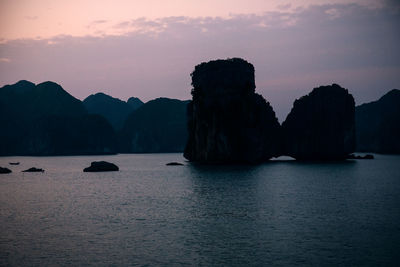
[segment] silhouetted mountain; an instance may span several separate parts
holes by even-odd
[[[135,97],[130,97],[127,102],[127,104],[128,104],[132,107],[132,111],[137,109],[143,105],[144,104],[139,98]]]
[[[273,109],[263,97],[255,93],[254,68],[251,64],[241,59],[211,61],[196,66],[192,74],[192,88],[193,101],[185,101],[163,98],[159,98],[144,104],[137,98],[131,98],[126,102],[101,93],[89,96],[83,103],[69,94],[58,83],[46,82],[36,85],[28,81],[23,81],[0,88],[0,155],[64,155],[118,153],[182,152],[186,143],[185,157],[193,161],[216,163],[243,162],[257,162],[281,155],[288,155],[298,159],[322,160],[343,159],[354,150],[356,127],[357,151],[383,153],[400,153],[400,90],[393,89],[377,101],[361,105],[355,109],[353,98],[346,90],[335,84],[316,88],[309,94],[295,101],[292,110],[280,128]],[[119,152],[115,132],[108,121],[112,122],[116,129],[121,129],[119,133]],[[356,121],[354,126],[354,108]]]
[[[131,113],[126,121],[123,129],[120,135],[120,151],[127,153],[143,153],[166,152],[179,152],[183,151],[185,143],[187,139],[186,118],[186,110],[188,101],[182,101],[174,99],[162,98],[157,99],[147,102],[135,111]]]
[[[1,88],[0,89],[0,100],[2,104],[1,106],[5,108],[15,116],[18,116],[21,120],[30,121],[39,118],[45,115],[47,116],[54,115],[66,115],[73,116],[85,114],[87,113],[81,102],[62,89],[62,87],[55,83],[51,82],[46,82],[36,85],[27,81],[20,81],[13,85],[7,85]]]
[[[96,114],[101,115],[108,120],[109,123],[113,126],[115,130],[121,130],[127,117],[135,108],[133,107],[136,102],[137,106],[140,100],[136,98],[138,101],[132,100],[131,102],[133,103],[129,104],[121,100],[110,96],[103,93],[98,93],[89,96],[82,102],[90,114]]]
[[[257,162],[271,158],[280,154],[280,126],[272,108],[261,95],[255,93],[254,66],[243,59],[235,58],[233,59],[210,61],[196,66],[192,74],[192,93],[193,99],[188,108],[188,124],[189,136],[184,155],[188,160],[210,163]]]
[[[364,104],[356,107],[356,123],[357,151],[364,152],[387,153],[400,153],[400,90],[396,89],[393,89],[382,97],[377,101]]]
[[[284,149],[283,154],[302,160],[324,160],[345,159],[350,153],[354,152],[355,146],[355,114],[354,100],[351,94],[345,89],[336,84],[329,86],[323,86],[316,88],[309,94],[295,101],[291,111],[282,125],[284,140]]]
[[[46,82],[36,85],[27,81],[21,81],[13,85],[6,85],[0,89],[0,124],[3,128],[0,132],[0,155],[51,155],[109,153],[116,152],[115,137],[114,131],[104,118],[96,116],[88,116],[86,109],[80,101],[66,92],[58,84],[51,82]]]

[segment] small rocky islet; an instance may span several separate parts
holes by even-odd
[[[119,171],[119,167],[116,165],[112,163],[105,161],[95,161],[90,163],[92,164],[88,167],[84,168],[83,172],[102,172],[115,171]]]
[[[165,165],[167,166],[183,166],[184,164],[177,162],[170,162]]]
[[[22,171],[23,172],[44,172],[44,170],[40,168],[33,167]]]
[[[0,167],[0,174],[5,174],[13,172],[9,169],[4,167]]]

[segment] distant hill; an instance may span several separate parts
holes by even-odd
[[[400,153],[400,90],[396,89],[393,89],[383,96],[377,101],[366,103],[356,107],[356,135],[357,151],[364,152],[389,153]]]
[[[157,99],[147,102],[135,111],[131,113],[126,121],[123,129],[120,135],[119,142],[120,140],[119,148],[120,152],[129,153],[145,153],[168,152],[182,152],[185,146],[187,138],[187,125],[186,112],[188,101],[182,101],[174,99],[162,98]]]
[[[90,114],[97,114],[102,116],[108,120],[115,130],[121,130],[123,126],[126,119],[131,112],[135,110],[143,104],[141,100],[137,98],[129,98],[128,103],[117,98],[112,97],[103,93],[98,93],[88,96],[83,102],[84,106]]]
[[[21,81],[13,85],[6,85],[0,89],[0,123],[1,127],[0,136],[0,155],[61,155],[84,154],[116,153],[116,135],[112,128],[103,117],[88,115],[86,110],[81,101],[75,98],[68,93],[58,84],[51,82],[46,82],[36,85],[27,81]]]

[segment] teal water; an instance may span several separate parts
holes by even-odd
[[[353,160],[337,163],[302,163],[284,160],[273,161],[257,166],[198,166],[184,161],[181,154],[144,154],[136,155],[62,157],[0,157],[0,166],[12,169],[13,173],[0,175],[0,266],[46,266],[50,265],[97,266],[173,266],[190,265],[223,266],[399,266],[400,259],[400,157],[377,155],[375,160]],[[121,171],[108,173],[83,173],[82,169],[95,160],[106,160],[117,164]],[[21,173],[20,171],[34,166],[45,169],[45,173]],[[164,166],[171,161],[183,162],[186,166]],[[15,161],[22,162],[17,166],[7,165]]]

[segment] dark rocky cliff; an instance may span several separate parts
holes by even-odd
[[[357,147],[357,151],[364,152],[387,153],[393,153],[400,154],[400,90],[396,89],[393,89],[376,101],[364,104],[356,107],[356,127]]]
[[[351,94],[345,89],[336,84],[329,86],[323,86],[316,88],[309,94],[295,101],[291,111],[282,125],[284,140],[284,145],[283,154],[288,155],[296,159],[303,160],[328,160],[345,159],[347,155],[353,152],[355,148],[355,108],[354,100]]]
[[[196,66],[192,74],[192,93],[193,99],[188,108],[188,128],[189,136],[184,155],[188,160],[211,163],[258,162],[280,155],[280,148],[279,135],[280,127],[272,107],[265,101],[263,97],[255,93],[254,66],[242,59],[234,58],[234,59],[210,61]]]

